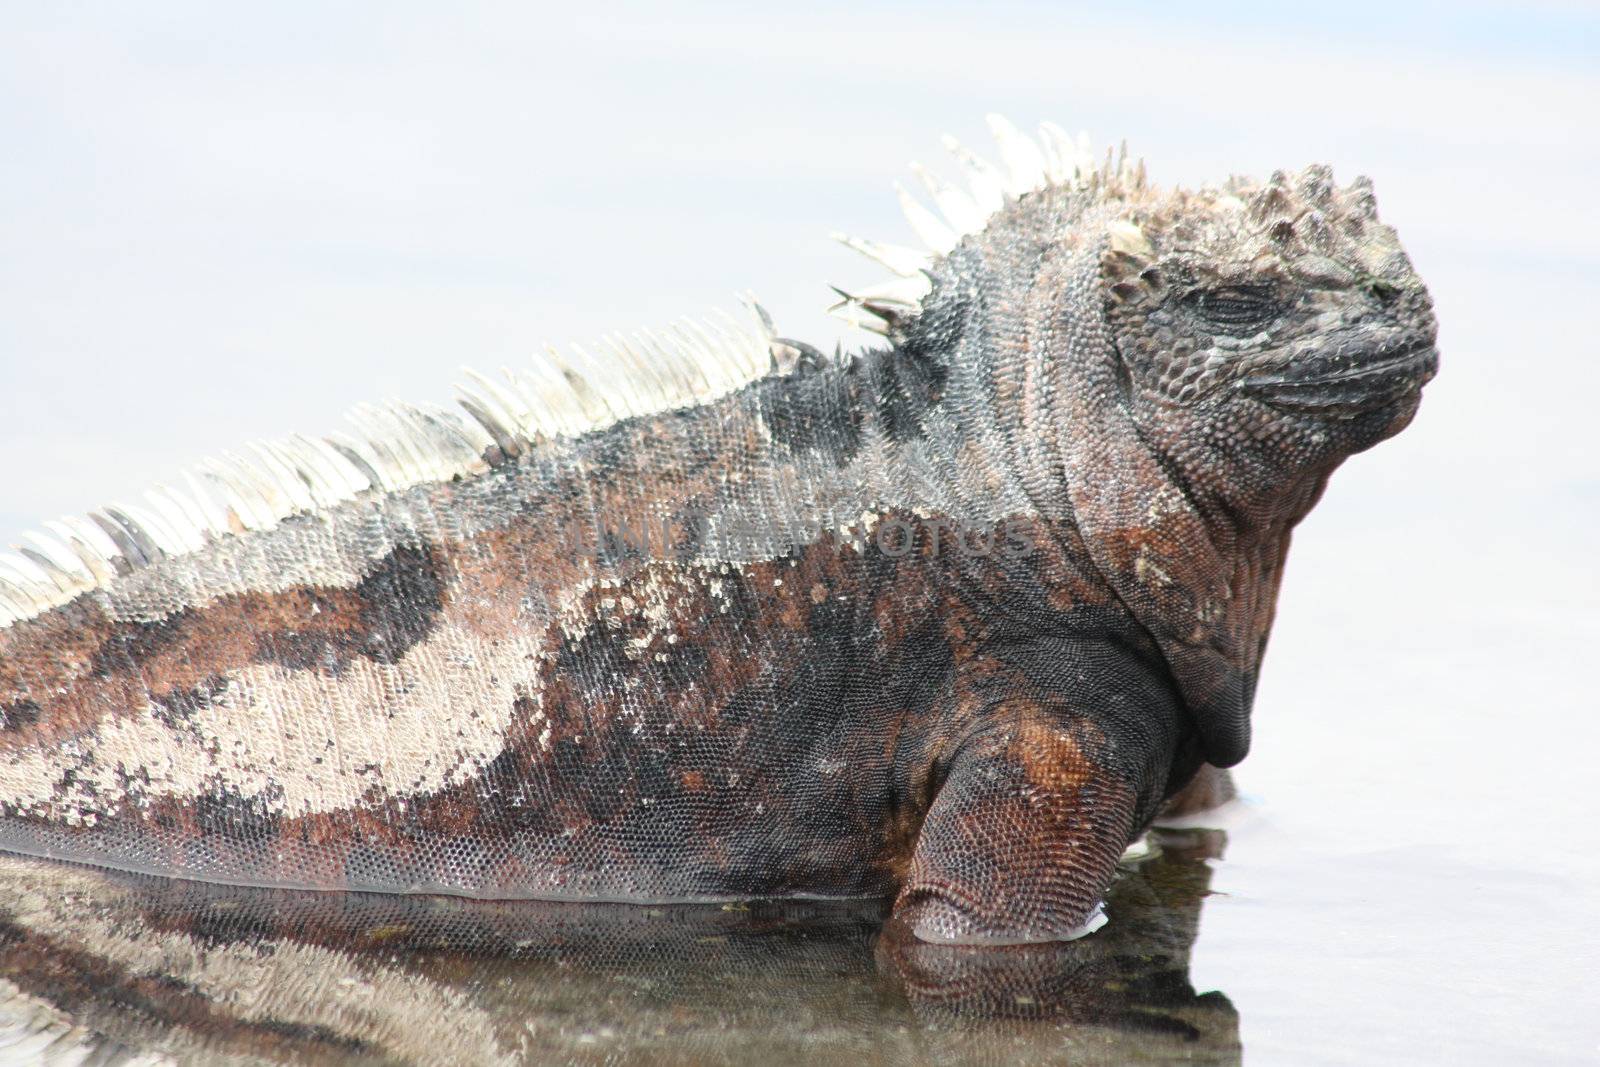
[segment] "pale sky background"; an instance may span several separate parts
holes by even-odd
[[[1597,424],[1600,396],[1599,15],[1591,4],[1342,2],[1334,5],[993,3],[613,6],[601,4],[6,4],[0,77],[0,542],[43,518],[112,501],[249,438],[334,429],[352,403],[386,397],[444,401],[459,367],[513,364],[540,347],[733,305],[734,291],[754,288],[786,333],[830,349],[844,327],[823,315],[827,281],[871,281],[877,270],[826,239],[831,229],[910,244],[889,188],[911,158],[942,166],[941,131],[982,148],[984,112],[1087,129],[1100,144],[1125,137],[1158,182],[1192,182],[1328,161],[1342,181],[1366,172],[1439,304],[1442,368],[1411,431],[1348,465],[1298,538],[1258,705],[1256,751],[1241,776],[1256,805],[1233,837],[1195,957],[1195,983],[1224,990],[1241,1009],[1247,1054],[1274,1062],[1506,1062],[1536,1046],[1550,1062],[1592,1062],[1600,869],[1594,847],[1599,706],[1590,665],[1600,644]]]
[[[830,347],[843,326],[822,314],[828,280],[870,280],[877,269],[827,239],[830,229],[909,241],[888,186],[913,158],[941,165],[940,132],[984,144],[983,113],[1000,110],[1025,127],[1047,117],[1106,143],[1126,137],[1159,181],[1197,181],[1327,160],[1341,178],[1372,174],[1384,216],[1399,227],[1443,309],[1445,374],[1412,448],[1529,460],[1519,480],[1596,469],[1572,453],[1590,440],[1580,404],[1600,381],[1584,302],[1600,267],[1597,17],[1582,5],[1340,3],[1289,16],[1265,1],[1163,15],[1158,4],[1037,4],[811,5],[777,14],[758,5],[473,5],[287,3],[254,6],[168,3],[9,5],[0,57],[0,379],[0,541],[51,515],[93,507],[251,437],[333,429],[352,403],[386,396],[443,401],[461,364],[493,368],[541,347],[732,304],[735,290],[755,289],[786,332]]]

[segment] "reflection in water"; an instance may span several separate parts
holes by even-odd
[[[1220,833],[1157,831],[1152,856],[1129,865],[1107,901],[1111,924],[1092,937],[1066,944],[968,948],[925,945],[893,925],[880,931],[886,907],[867,904],[754,904],[747,908],[596,906],[251,890],[150,879],[0,856],[0,1064],[48,1054],[64,1062],[305,1063],[823,1063],[1237,1063],[1238,1017],[1221,993],[1195,994],[1186,973]]]

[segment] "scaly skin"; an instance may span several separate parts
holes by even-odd
[[[1362,182],[1342,191],[1318,168],[1203,192],[1159,191],[1122,179],[1047,187],[1014,200],[936,264],[921,307],[891,318],[890,345],[835,363],[806,358],[723,399],[536,445],[471,477],[358,498],[145,567],[0,633],[0,847],[206,881],[494,897],[644,901],[897,895],[897,918],[927,941],[1002,943],[1075,937],[1090,923],[1122,850],[1205,765],[1228,767],[1247,753],[1252,695],[1290,536],[1340,461],[1405,427],[1436,364],[1431,302]]]

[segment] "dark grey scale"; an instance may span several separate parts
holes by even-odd
[[[427,636],[441,611],[445,582],[431,551],[425,546],[400,545],[366,572],[354,589],[363,630],[360,641],[363,653],[378,662],[393,663],[403,658],[408,650]]]
[[[135,670],[139,664],[166,649],[170,649],[182,640],[186,628],[196,622],[199,613],[192,610],[184,610],[156,620],[124,624],[95,651],[89,669],[98,676],[105,677]]]

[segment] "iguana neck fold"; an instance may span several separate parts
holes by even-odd
[[[990,481],[1016,486],[1037,514],[1074,524],[1106,583],[1155,639],[1200,730],[1207,759],[1223,767],[1240,761],[1249,749],[1249,716],[1259,664],[1273,615],[1291,530],[1319,497],[1335,463],[1313,470],[1288,471],[1273,466],[1270,455],[1217,448],[1189,455],[1168,425],[1146,426],[1129,400],[1129,382],[1102,313],[1098,262],[1105,246],[1090,242],[1052,259],[1045,246],[1007,246],[999,250],[963,245],[939,266],[924,312],[900,331],[898,353],[935,368],[952,400],[967,455],[986,457]]]

